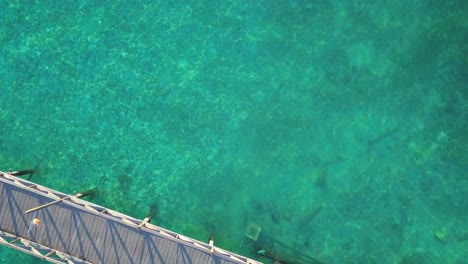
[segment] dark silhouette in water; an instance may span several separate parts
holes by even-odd
[[[33,175],[39,172],[39,167],[42,162],[48,151],[46,151],[41,158],[36,166],[32,169],[23,170],[17,171],[13,171],[15,172],[10,171],[9,174],[15,176],[19,177],[20,176],[29,175],[26,180],[28,180],[29,181]]]

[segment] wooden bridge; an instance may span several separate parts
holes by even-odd
[[[221,249],[211,243],[207,244],[164,229],[151,224],[144,220],[138,220],[78,198],[81,195],[67,195],[0,171],[0,243],[10,247],[54,263],[185,263],[207,263],[226,264],[237,263],[256,264],[261,263]]]

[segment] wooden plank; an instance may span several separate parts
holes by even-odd
[[[99,222],[97,218],[91,213],[87,212],[82,215],[83,219],[83,225],[86,236],[86,240],[87,248],[85,246],[85,251],[89,252],[87,259],[95,261],[99,260],[100,250],[100,249],[97,245],[96,241],[99,234]]]
[[[5,229],[12,232],[13,233],[18,233],[18,230],[15,229],[13,221],[16,219],[16,213],[14,207],[14,200],[15,198],[13,193],[12,192],[12,188],[7,188],[6,191],[7,195],[6,202],[7,207],[6,210],[4,222],[6,224]]]
[[[36,227],[34,228],[43,230],[42,241],[44,241],[39,243],[43,244],[47,246],[54,245],[55,245],[55,249],[57,244],[58,246],[58,235],[61,233],[56,233],[56,232],[53,227],[54,221],[54,219],[53,214],[55,210],[50,210],[52,209],[48,208],[40,212],[43,216],[38,216],[39,221],[40,219],[40,224]],[[32,214],[28,215],[28,216],[32,217]]]
[[[146,243],[145,245],[144,235],[140,233],[140,237],[139,235],[137,239],[138,241],[136,250],[134,254],[135,258],[134,259],[136,263],[143,263],[142,261],[146,254],[145,253]],[[147,261],[147,259],[145,263],[149,262]]]
[[[138,256],[144,256],[145,254],[145,252],[144,251],[146,246],[145,245],[144,236],[143,234],[139,234],[141,235],[137,237],[138,242],[137,247],[137,251],[135,253],[135,262],[137,263],[141,263],[141,258]]]
[[[35,207],[27,210],[24,212],[27,214],[40,210],[53,205],[63,201],[70,198],[71,197],[64,197],[47,203],[46,203]]]
[[[167,261],[167,248],[169,248],[168,242],[161,237],[151,237],[153,244],[156,248],[158,250],[159,254],[162,259],[163,263]],[[166,241],[166,243],[163,242]]]
[[[95,262],[100,259],[100,247],[99,247],[97,238],[98,238],[97,234],[98,234],[97,230],[99,229],[100,225],[98,219],[94,217],[91,213],[86,213],[83,217],[85,232],[87,235],[88,247],[84,250],[87,250],[88,254],[86,255],[86,259],[90,261]]]
[[[176,253],[177,248],[170,241],[166,240],[160,240],[161,243],[162,253],[165,257],[165,262],[168,263],[176,263],[175,259]]]
[[[88,228],[87,223],[88,219],[88,213],[81,211],[80,212],[77,218],[77,219],[80,223],[80,227],[81,243],[79,247],[80,252],[77,252],[77,253],[79,257],[83,256],[83,257],[87,256],[90,252],[90,250],[93,246],[90,241]]]
[[[168,253],[167,252],[168,258],[169,263],[176,263],[176,260],[178,252],[178,244],[173,242],[173,241],[168,240],[164,240],[162,241],[166,243],[171,245],[167,247]]]
[[[149,256],[154,255],[153,259],[157,260],[156,261],[156,263],[164,263],[164,257],[159,247],[158,246],[158,240],[163,239],[158,236],[150,236],[148,235],[146,239],[146,242],[148,246]]]
[[[96,255],[96,262],[100,262],[98,261],[103,258],[104,253],[102,249],[105,248],[104,242],[102,238],[102,234],[105,229],[106,225],[106,223],[105,219],[92,215],[95,220],[93,226],[93,230],[95,238],[95,242],[98,249],[100,249],[99,254]]]
[[[110,221],[106,218],[105,225],[105,229],[103,230],[103,234],[101,235],[101,239],[103,239],[105,247],[104,250],[102,262],[105,263],[111,263],[116,262],[111,258],[116,255],[115,254],[115,245],[112,240],[112,231],[109,227]]]
[[[83,212],[81,215],[83,232],[83,251],[88,253],[83,255],[83,257],[90,261],[94,261],[100,257],[98,257],[99,251],[95,243],[96,239],[92,236],[96,233],[94,229],[97,227],[94,224],[94,219],[91,214]]]
[[[84,256],[89,255],[89,247],[90,249],[88,234],[87,235],[85,216],[86,216],[86,212],[81,211],[77,211],[76,217],[75,218],[76,220],[79,224],[79,242],[80,242],[77,246],[78,251],[74,252],[74,255],[80,257]]]
[[[189,261],[190,259],[191,248],[187,247],[183,244],[179,244],[177,248],[177,256],[176,258],[178,263],[185,263]]]
[[[118,247],[117,242],[114,236],[114,233],[113,222],[110,220],[107,221],[106,230],[107,230],[106,235],[106,242],[109,246],[107,254],[107,258],[105,262],[108,263],[117,263],[118,259]]]
[[[4,220],[7,210],[7,197],[5,189],[6,188],[5,185],[1,184],[0,185],[0,223],[1,227],[2,226],[4,225],[1,225],[6,219]]]
[[[129,263],[135,263],[134,259],[137,243],[137,236],[139,236],[138,231],[138,229],[125,226],[126,232],[123,236],[124,236],[124,241],[126,249],[129,255],[128,256]]]
[[[76,212],[74,210],[70,210],[70,213],[69,218],[64,220],[67,225],[67,228],[69,231],[68,249],[66,253],[71,254],[73,253],[71,252],[75,252],[75,247],[78,247],[79,227],[75,216]]]
[[[205,259],[207,255],[208,254],[202,251],[194,251],[193,254],[194,257],[193,258],[194,262],[205,263]]]
[[[12,219],[10,219],[11,226],[12,230],[14,230],[19,234],[26,235],[29,225],[33,218],[30,219],[20,212],[23,207],[38,201],[37,197],[32,197],[23,192],[21,192],[19,188],[12,186],[9,191],[10,191],[10,202],[11,200],[10,206],[11,206],[10,210],[14,210],[15,212]],[[29,235],[33,235],[31,231]]]
[[[121,224],[114,222],[114,230],[115,232],[113,234],[115,242],[117,246],[118,256],[120,264],[121,263],[127,263],[129,258],[128,254],[129,254],[126,248],[124,237],[125,232],[127,231],[123,228],[122,228]]]
[[[155,259],[158,253],[152,250],[151,251],[151,246],[149,242],[152,241],[145,238],[147,237],[143,235],[141,239],[142,240],[141,249],[142,254],[136,258],[137,263],[149,263],[150,261],[150,259]]]
[[[62,206],[58,206],[53,208],[56,209],[50,220],[50,225],[48,222],[49,227],[53,229],[56,234],[56,238],[55,243],[57,250],[63,252],[70,252],[70,240],[72,237],[71,231],[72,232],[70,225],[71,211],[66,208]]]
[[[116,236],[116,232],[117,233],[115,224],[113,221],[109,221],[108,225],[109,233],[108,233],[111,245],[112,245],[113,253],[114,263],[120,263],[120,245],[119,241]]]
[[[209,260],[208,256],[211,256],[210,253],[205,252],[201,251],[199,253],[199,258],[198,258],[200,263],[207,263],[208,259]]]
[[[77,210],[73,210],[72,212],[71,219],[71,228],[74,229],[75,233],[74,232],[75,238],[70,249],[70,253],[75,256],[79,257],[85,254],[84,249],[85,235],[83,230],[81,212]]]
[[[138,250],[138,246],[139,242],[138,238],[140,235],[138,231],[138,229],[133,229],[128,231],[130,231],[130,232],[127,238],[126,242],[128,246],[128,252],[130,253],[131,257],[131,263],[137,262],[135,260],[135,255]]]
[[[141,256],[143,253],[143,247],[144,249],[143,241],[143,237],[141,234],[141,230],[138,230],[139,234],[138,236],[135,236],[133,242],[135,246],[133,253],[133,254],[135,257],[134,259],[136,263],[140,263],[142,262],[138,261],[138,256]]]
[[[114,230],[113,234],[114,240],[117,246],[118,260],[119,263],[125,263],[125,259],[127,258],[127,253],[125,252],[125,248],[123,242],[123,238],[121,234],[122,230],[120,230],[120,226],[119,223],[115,222],[113,222],[113,226]]]
[[[7,191],[6,186],[2,184],[0,188],[1,189],[0,198],[1,203],[0,204],[0,209],[2,213],[0,215],[0,223],[3,228],[8,229],[8,217],[9,213],[8,202]]]
[[[173,248],[172,250],[172,245],[171,241],[162,239],[158,239],[155,242],[159,251],[161,254],[165,263],[175,263],[171,261],[172,259],[171,255]]]
[[[129,258],[130,263],[133,263],[134,261],[134,257],[138,248],[137,248],[139,240],[138,242],[139,233],[135,232],[139,230],[137,229],[130,230],[130,228],[125,238],[125,242],[127,247],[127,249],[130,255],[130,260]]]
[[[133,263],[133,254],[135,245],[133,242],[133,240],[135,235],[134,228],[132,228],[125,226],[121,226],[122,230],[122,235],[125,250],[127,254],[127,256],[129,263]]]
[[[153,248],[151,248],[157,257],[157,259],[156,263],[164,263],[164,256],[161,250],[162,249],[159,245],[160,243],[158,242],[164,238],[158,236],[154,236],[152,237],[148,237],[148,242],[151,246]]]
[[[194,250],[193,255],[194,253],[195,257],[194,261],[197,262],[201,263],[205,263],[205,259],[208,253],[202,251],[198,251]]]
[[[50,222],[46,223],[50,229],[52,229],[55,236],[54,244],[56,245],[56,249],[63,252],[67,252],[69,247],[67,241],[70,236],[70,228],[67,221],[70,217],[70,210],[68,210],[62,206],[57,206],[50,209],[55,209],[51,213]]]
[[[25,218],[27,226],[25,230],[29,230],[29,235],[36,241],[41,244],[45,243],[43,242],[45,234],[44,229],[44,225],[37,225],[31,224],[34,218],[43,219],[43,212],[37,212],[37,214],[33,215],[25,215],[24,212],[24,208],[20,208],[23,209],[23,214],[22,214]],[[35,204],[40,204],[39,199],[37,199],[32,203]],[[31,227],[31,229],[28,228]]]

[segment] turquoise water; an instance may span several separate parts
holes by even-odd
[[[466,1],[190,1],[70,1],[0,1],[0,95],[0,169],[27,169],[40,164],[41,172],[31,180],[69,194],[97,186],[100,191],[94,202],[140,219],[144,218],[153,204],[158,208],[155,224],[203,241],[213,233],[216,245],[256,259],[252,251],[265,249],[268,255],[295,263],[312,263],[312,258],[327,263],[461,263],[468,258],[468,175],[467,123],[468,117],[468,78],[467,73],[468,5]],[[0,246],[0,263],[35,263],[41,260]],[[262,228],[257,241],[249,238],[253,232],[248,226]],[[262,262],[273,263],[268,258],[256,258]]]

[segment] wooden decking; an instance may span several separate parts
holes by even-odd
[[[0,243],[55,263],[172,263],[214,263],[219,264],[242,263],[261,263],[164,229],[74,197],[53,190],[16,177],[0,171]],[[64,199],[51,206],[26,214],[26,210],[55,201]],[[39,225],[30,224],[35,217],[41,221]]]

